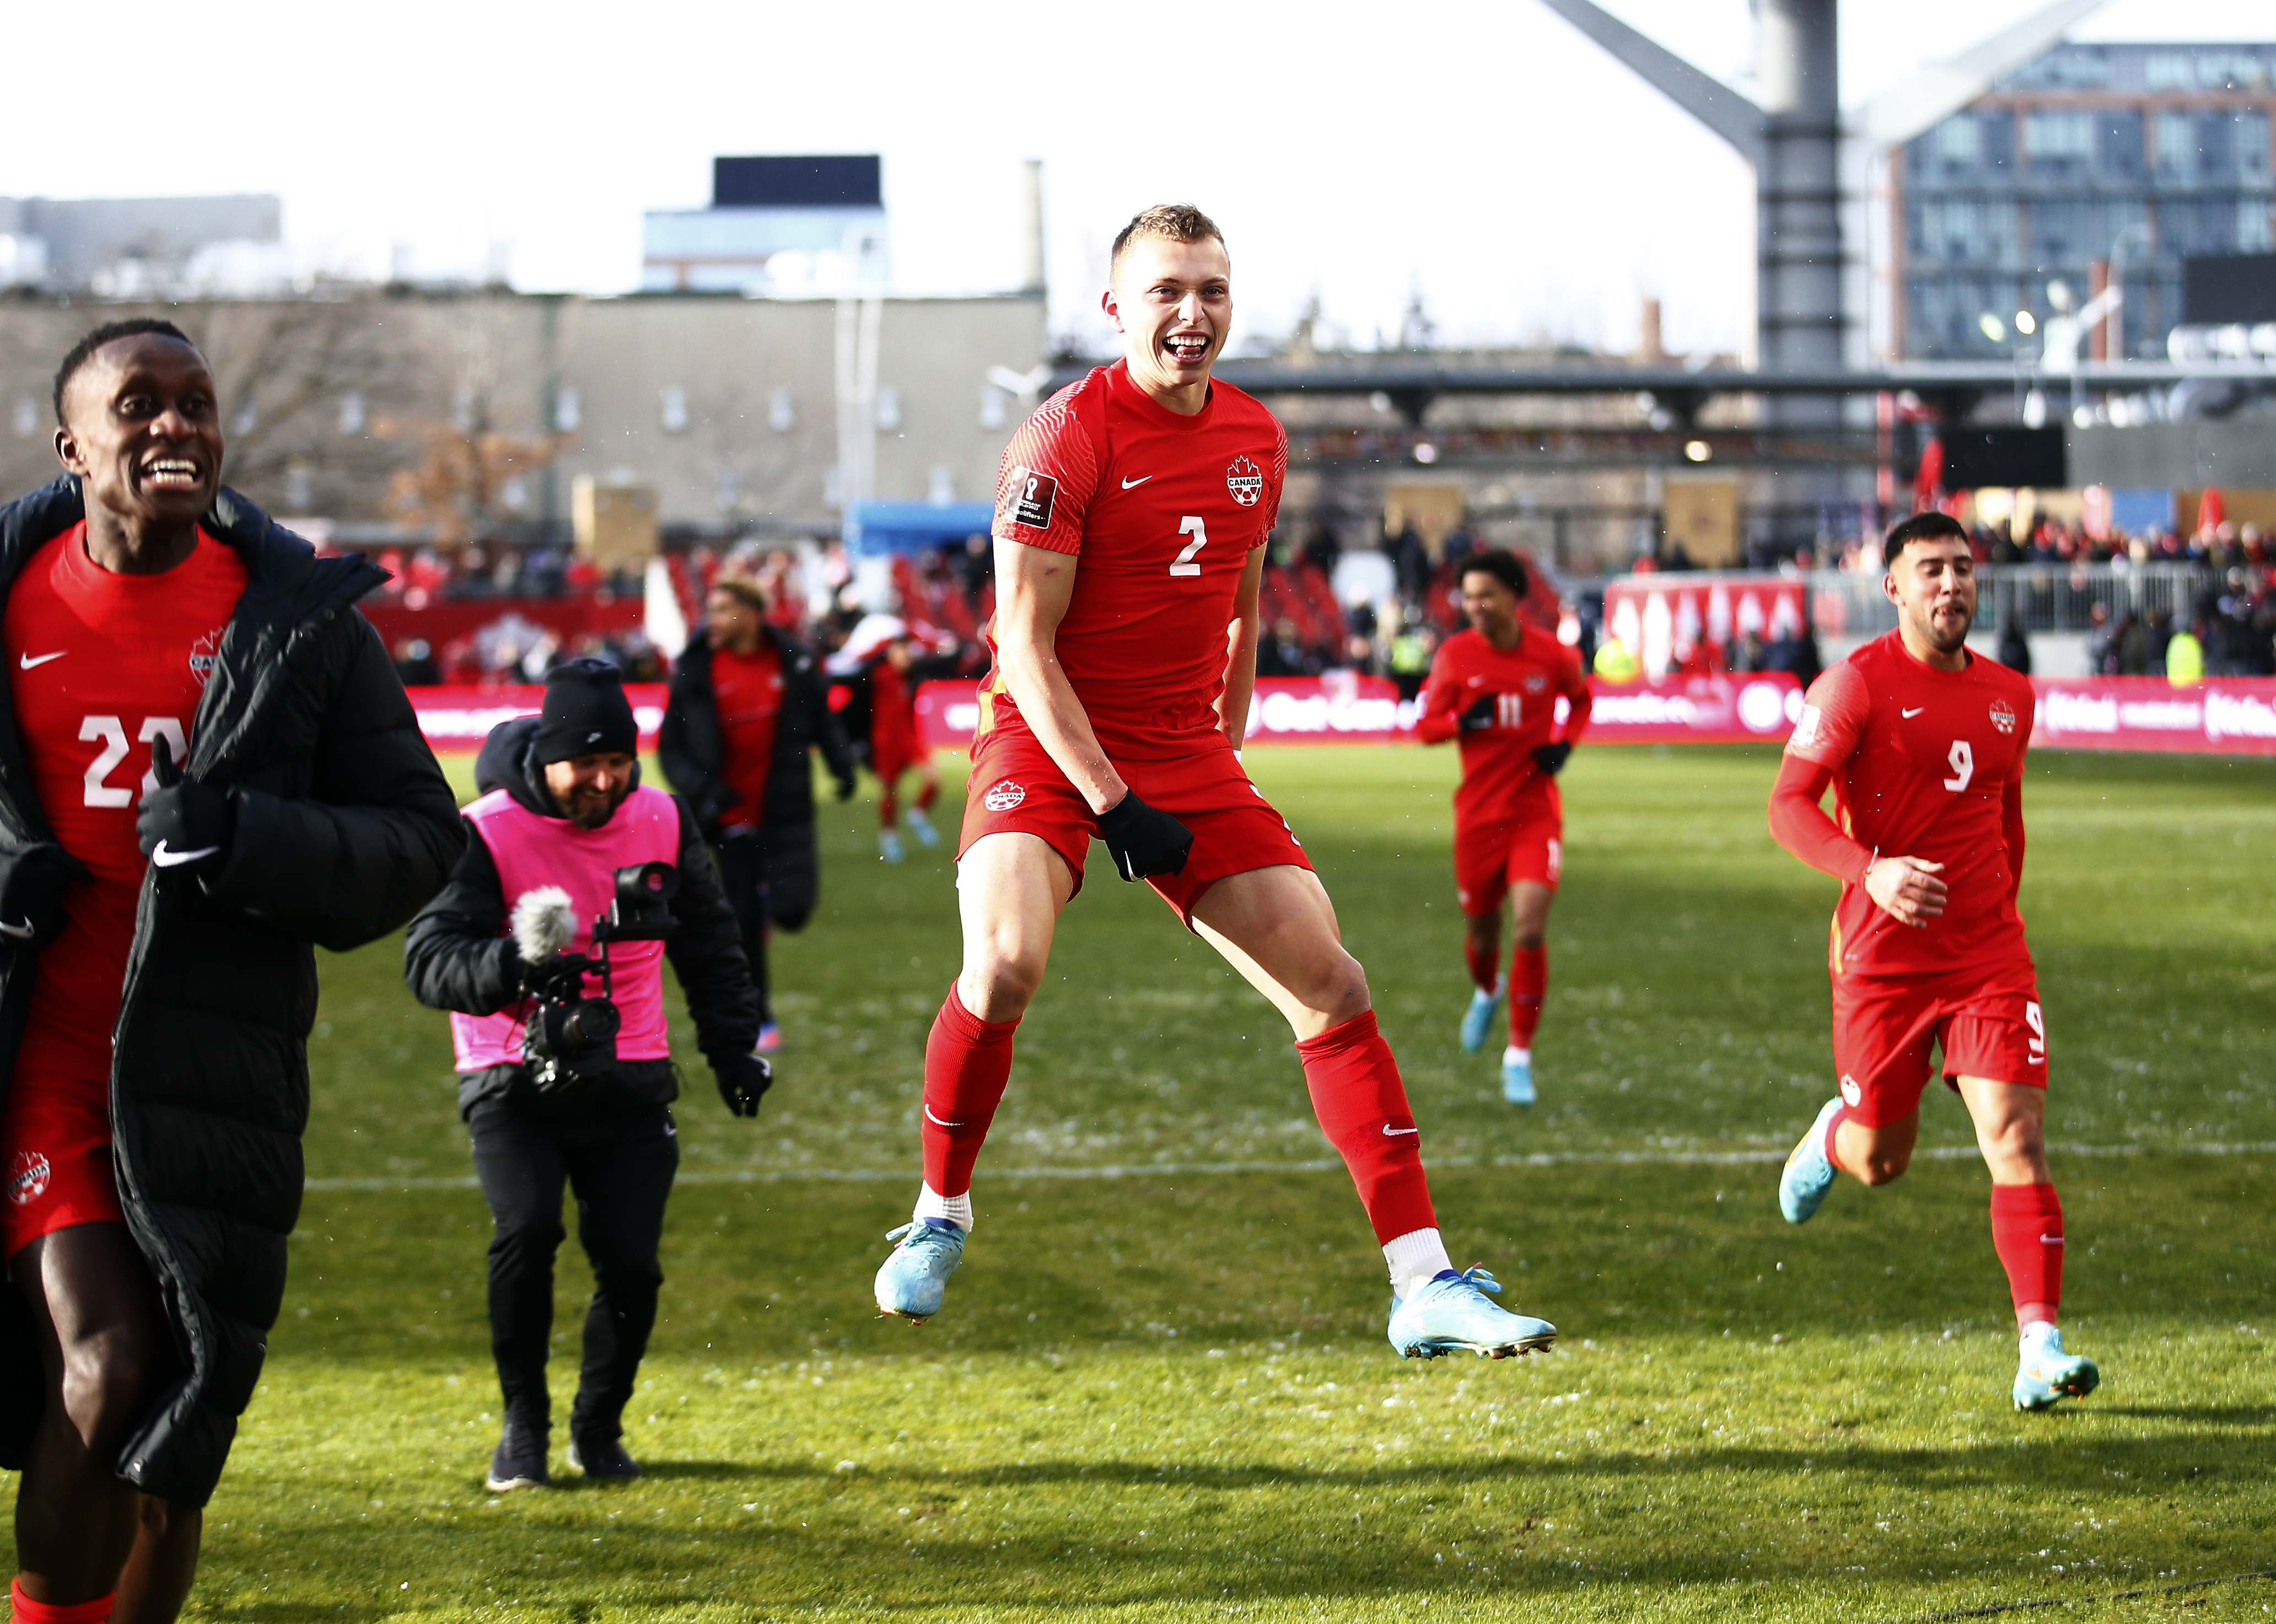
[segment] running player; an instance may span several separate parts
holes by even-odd
[[[1992,1243],[2009,1280],[2022,1342],[2013,1401],[2034,1411],[2091,1393],[2100,1378],[2092,1361],[2064,1350],[2056,1323],[2065,1230],[2044,1146],[2046,1029],[2016,899],[2025,847],[2021,775],[2034,716],[2034,693],[2027,679],[1966,649],[1977,601],[1969,542],[1957,521],[1932,512],[1900,521],[1886,537],[1885,591],[1899,611],[1899,628],[1860,648],[1812,684],[1771,796],[1769,823],[1777,840],[1802,861],[1844,882],[1831,936],[1833,1051],[1840,1088],[1787,1160],[1779,1190],[1783,1216],[1798,1225],[1815,1214],[1840,1170],[1872,1187],[1900,1176],[1914,1150],[1932,1045],[1942,1050],[1941,1074],[1969,1109],[1992,1179]],[[1835,789],[1838,823],[1819,804],[1829,782]]]
[[[964,962],[929,1034],[925,1065],[922,1191],[875,1283],[880,1310],[920,1321],[937,1312],[973,1225],[972,1170],[1007,1081],[1015,1028],[1043,977],[1058,917],[1080,886],[1090,839],[1103,838],[1122,879],[1143,879],[1286,1016],[1294,1029],[1316,1112],[1353,1175],[1392,1276],[1390,1340],[1408,1357],[1467,1349],[1499,1357],[1548,1346],[1555,1327],[1493,1306],[1490,1274],[1453,1270],[1438,1229],[1404,1084],[1376,1021],[1362,968],[1342,949],[1331,904],[1291,830],[1250,783],[1238,756],[1252,690],[1264,543],[1275,521],[1286,467],[1286,432],[1261,404],[1210,376],[1231,323],[1231,265],[1220,232],[1198,209],[1178,204],[1141,213],[1115,239],[1104,308],[1124,338],[1124,359],[1058,393],[1028,418],[1003,455],[994,528],[998,600],[959,851]]]
[[[1592,701],[1576,650],[1521,618],[1530,583],[1522,561],[1498,549],[1472,555],[1460,565],[1461,600],[1470,627],[1448,638],[1434,659],[1415,732],[1428,744],[1460,736],[1462,778],[1455,796],[1454,860],[1458,904],[1466,921],[1465,954],[1476,990],[1460,1025],[1460,1043],[1471,1053],[1484,1047],[1499,1000],[1508,997],[1510,1036],[1502,1059],[1503,1097],[1513,1104],[1529,1106],[1536,1100],[1530,1059],[1547,981],[1546,922],[1561,869],[1562,804],[1555,779],[1586,727]],[[1514,946],[1507,976],[1499,972],[1499,934],[1506,897],[1514,915]],[[1570,707],[1560,729],[1554,712],[1560,696]]]

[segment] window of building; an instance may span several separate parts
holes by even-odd
[[[2247,197],[2238,200],[2235,239],[2237,252],[2248,254],[2268,253],[2272,247],[2272,224],[2269,201],[2264,197]]]
[[[2196,176],[2198,145],[2194,118],[2184,111],[2161,111],[2155,120],[2156,173],[2161,180],[2185,183]]]
[[[2128,180],[2139,178],[2146,166],[2144,120],[2139,110],[2109,110],[2098,115],[2097,173],[2107,178]]]
[[[2265,184],[2271,178],[2271,136],[2269,115],[2262,110],[2246,110],[2236,115],[2234,133],[2239,176],[2248,183]]]
[[[1932,153],[1938,161],[1947,167],[1973,168],[1981,162],[1983,142],[1977,119],[1972,114],[1960,113],[1946,119],[1932,131],[1930,138]]]
[[[2146,87],[2151,91],[2195,89],[2196,86],[2195,58],[2189,52],[2151,52],[2144,62],[2144,80]]]
[[[2027,113],[2025,119],[2025,145],[2033,163],[2083,162],[2092,156],[2094,141],[2093,118],[2087,111],[2073,110],[2039,109]]]

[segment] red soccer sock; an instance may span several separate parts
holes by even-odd
[[[2051,1183],[1993,1186],[1989,1210],[1995,1248],[2009,1279],[2014,1303],[2019,1310],[2033,1305],[2043,1305],[2050,1319],[2060,1301],[2064,1251],[2063,1215],[2055,1188]]]
[[[1512,954],[1509,983],[1509,1013],[1512,1046],[1529,1051],[1539,1022],[1547,980],[1547,950],[1544,946],[1533,949],[1516,948]]]
[[[1017,1021],[985,1022],[969,1012],[953,983],[929,1033],[926,1048],[922,1137],[925,1181],[938,1195],[950,1197],[968,1194],[975,1163],[1009,1079]]]
[[[1345,1160],[1380,1244],[1437,1224],[1419,1150],[1419,1136],[1394,1058],[1371,1010],[1312,1038],[1297,1043],[1310,1097],[1324,1132]]]
[[[1467,967],[1475,984],[1479,990],[1490,996],[1495,991],[1498,983],[1498,946],[1481,944],[1477,937],[1466,933],[1464,938],[1464,952]]]
[[[915,809],[921,812],[929,812],[935,803],[939,792],[939,785],[937,780],[927,780],[921,784],[914,802]]]
[[[11,1598],[13,1618],[20,1624],[108,1624],[114,1604],[115,1591],[79,1604],[50,1604],[34,1600],[23,1592],[20,1576],[11,1582]]]
[[[890,831],[894,828],[898,821],[898,802],[896,793],[891,787],[887,787],[881,793],[878,803],[880,828]]]

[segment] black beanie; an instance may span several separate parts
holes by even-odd
[[[612,664],[600,659],[580,657],[565,662],[549,672],[541,717],[535,740],[536,761],[542,766],[591,754],[638,752],[637,725],[622,686],[621,672]]]

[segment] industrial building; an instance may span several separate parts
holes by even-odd
[[[2060,281],[2081,304],[2117,278],[2124,295],[2110,323],[2089,338],[2090,359],[2163,358],[2171,330],[2190,319],[2181,297],[2186,259],[2269,252],[2276,196],[2276,44],[2061,43],[2000,78],[1988,92],[1906,144],[1892,170],[1887,283],[1893,292],[1892,354],[1919,360],[2008,359],[2029,337],[2014,330],[2016,312],[2030,313],[2036,328],[2055,315],[2049,284]]]

